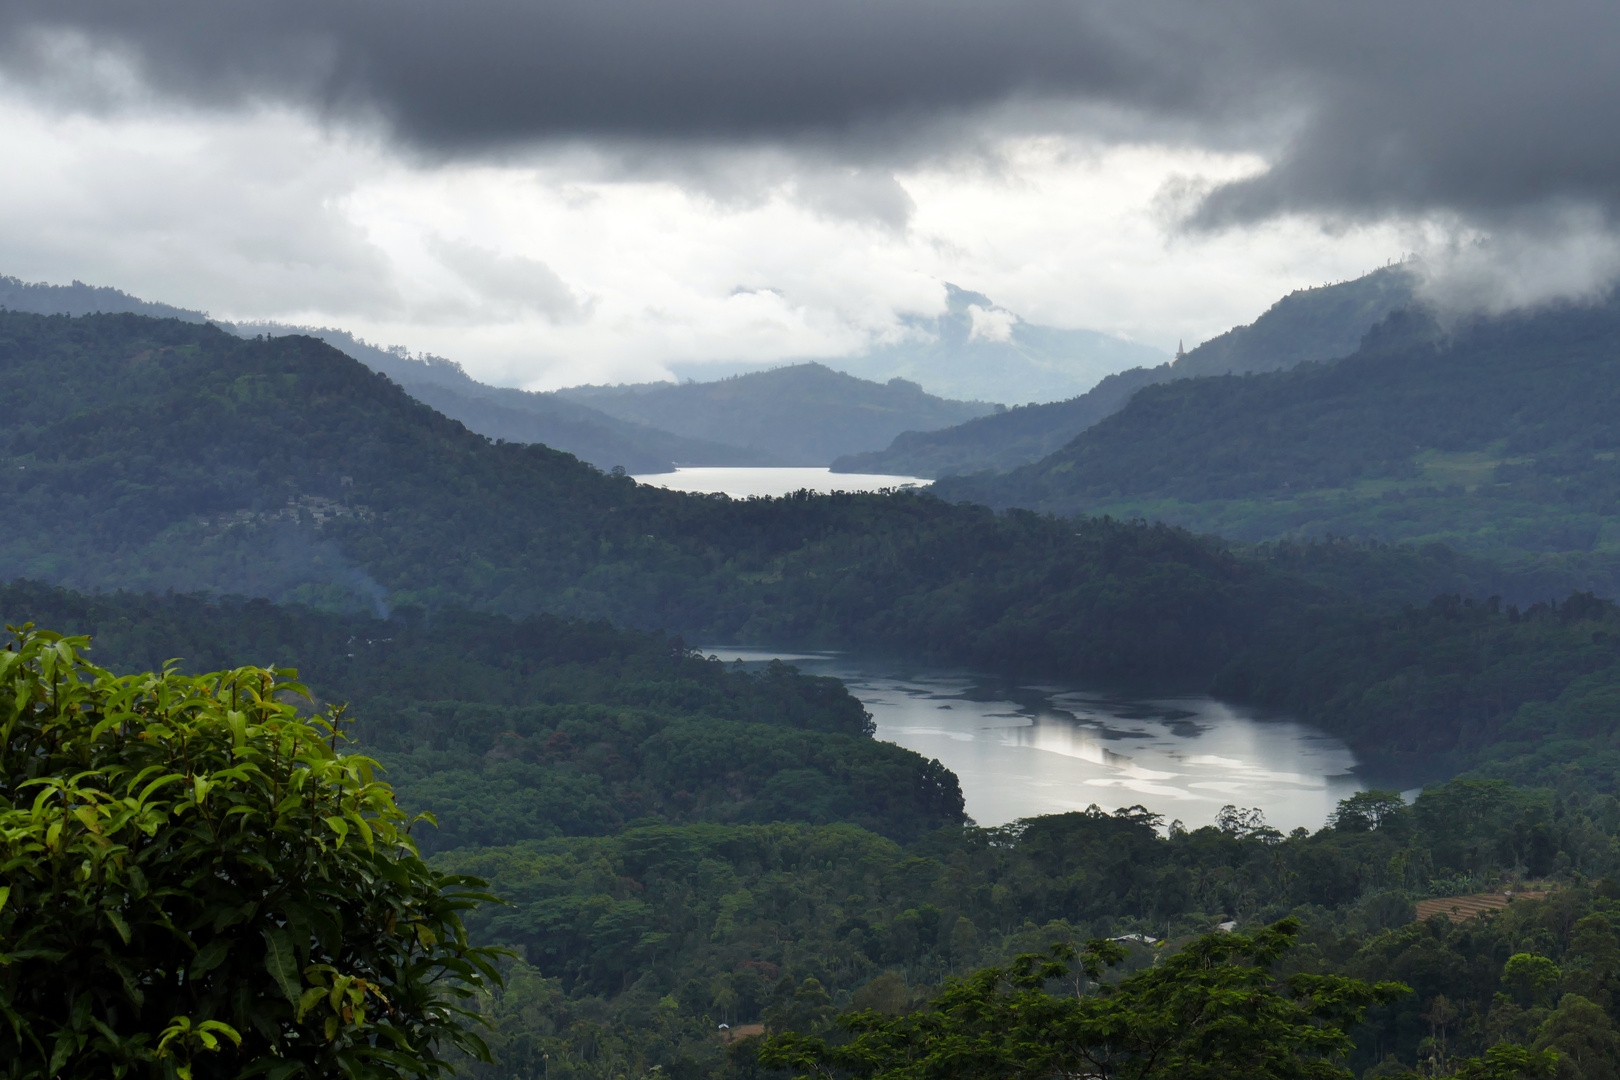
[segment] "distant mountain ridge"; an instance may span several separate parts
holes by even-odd
[[[173,318],[192,323],[204,323],[214,321],[205,313],[158,302],[145,301],[117,289],[104,286],[91,286],[77,280],[66,286],[25,282],[14,276],[0,275],[0,308],[36,314],[80,316],[97,313],[129,313],[161,318]]]
[[[1039,459],[1060,448],[1075,435],[1122,408],[1139,388],[1165,380],[1170,364],[1152,368],[1135,368],[1108,376],[1089,392],[1067,401],[1021,406],[971,420],[958,426],[932,432],[904,431],[884,450],[838,457],[830,466],[833,472],[900,475],[930,478],[970,474],[985,470],[1005,471]]]
[[[1066,399],[1087,390],[1108,375],[1129,367],[1152,366],[1168,358],[1162,350],[1093,330],[1057,328],[1030,323],[981,294],[946,283],[946,311],[934,318],[912,316],[904,321],[921,341],[900,342],[836,361],[837,367],[864,378],[885,379],[897,376],[924,383],[937,393],[956,398],[998,401],[1009,404],[1049,402]]]
[[[1158,367],[1130,369],[1105,378],[1087,393],[1065,401],[1027,406],[933,433],[905,432],[883,451],[841,458],[832,465],[833,471],[938,477],[969,474],[985,470],[1005,471],[1040,460],[1091,426],[1123,408],[1140,388],[1182,378],[1283,370],[1308,361],[1329,361],[1354,353],[1364,333],[1390,313],[1408,306],[1415,295],[1416,279],[1406,266],[1385,267],[1352,281],[1296,291],[1282,298],[1253,322],[1233,329]]]
[[[82,284],[56,286],[0,276],[0,308],[40,314],[130,313],[216,325],[241,337],[304,335],[319,339],[393,380],[418,400],[485,437],[562,449],[607,472],[618,467],[635,474],[662,474],[680,466],[739,466],[826,465],[840,455],[882,448],[900,431],[945,428],[998,408],[983,402],[959,402],[937,397],[902,379],[877,384],[813,364],[790,365],[697,390],[664,382],[616,387],[582,387],[562,392],[536,392],[479,383],[453,360],[373,345],[345,330],[262,321],[235,323],[210,318],[206,313],[142,300],[116,289]]]
[[[678,465],[766,465],[776,463],[761,454],[645,428],[551,395],[483,384],[469,377],[457,362],[430,355],[411,356],[405,349],[375,346],[344,330],[260,321],[236,324],[211,318],[206,313],[140,299],[114,288],[91,286],[77,281],[67,286],[25,282],[0,275],[0,308],[37,314],[80,316],[99,312],[136,314],[200,324],[209,322],[241,337],[305,335],[320,339],[399,384],[416,398],[481,435],[513,442],[542,444],[571,453],[606,471],[618,466],[635,473],[662,473]]]
[[[426,354],[414,357],[402,349],[386,349],[364,342],[346,331],[322,327],[296,327],[273,323],[243,323],[230,328],[246,337],[262,331],[274,337],[297,333],[317,338],[392,379],[415,398],[482,435],[511,442],[538,443],[568,452],[606,471],[619,467],[633,473],[661,473],[677,465],[752,466],[775,464],[767,455],[711,441],[689,438],[620,419],[553,394],[485,384],[474,380],[454,361]]]
[[[887,445],[900,431],[948,427],[992,412],[1001,407],[987,402],[950,400],[927,393],[919,384],[896,377],[881,385],[811,362],[740,375],[713,382],[661,383],[577,387],[556,391],[556,396],[623,419],[689,437],[723,442],[788,465],[825,466],[842,454]]]
[[[1009,403],[1064,401],[1089,389],[1109,374],[1133,367],[1158,365],[1171,358],[1158,348],[1094,330],[1057,328],[1031,323],[982,294],[946,283],[946,308],[939,316],[904,316],[905,339],[852,355],[803,358],[864,379],[882,382],[897,377],[922,384],[932,393],[952,399]],[[715,365],[693,362],[668,365],[677,377],[711,381],[719,373],[732,374],[764,370],[760,365]]]

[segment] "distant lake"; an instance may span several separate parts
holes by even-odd
[[[1341,741],[1284,716],[1262,714],[1203,696],[1119,696],[1081,685],[1054,683],[1012,683],[957,670],[864,663],[847,655],[773,652],[751,648],[710,647],[704,653],[756,665],[777,657],[810,673],[837,676],[874,716],[878,737],[939,760],[961,779],[968,814],[981,825],[1000,825],[1021,817],[1083,809],[1094,803],[1109,811],[1136,804],[1193,828],[1212,823],[1224,804],[1262,808],[1269,824],[1285,832],[1299,826],[1319,830],[1338,801],[1368,786],[1354,775],[1355,756]]]
[[[747,468],[738,467],[694,467],[678,469],[671,473],[639,475],[633,478],[638,482],[680,491],[699,493],[723,493],[736,498],[755,496],[779,497],[803,489],[821,493],[836,491],[863,492],[906,486],[925,486],[933,482],[927,479],[876,474],[835,473],[824,467]]]

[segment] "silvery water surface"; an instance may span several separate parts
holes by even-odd
[[[809,673],[838,676],[873,715],[879,737],[939,760],[960,778],[968,813],[981,826],[1001,825],[1021,817],[1083,809],[1094,803],[1109,811],[1136,804],[1193,828],[1212,823],[1224,805],[1263,809],[1267,823],[1286,832],[1298,826],[1319,830],[1339,800],[1367,786],[1352,774],[1356,758],[1342,742],[1289,718],[1247,710],[1206,696],[1120,697],[1083,686],[1045,682],[1016,684],[955,670],[872,663],[848,656],[715,646],[702,649],[705,654],[753,665],[780,658]]]
[[[824,467],[803,467],[797,468],[691,467],[678,469],[670,473],[638,475],[633,478],[641,483],[694,493],[723,493],[736,498],[755,496],[777,497],[801,490],[823,493],[836,491],[865,492],[912,486],[926,486],[931,483],[929,479],[877,474],[834,473]]]

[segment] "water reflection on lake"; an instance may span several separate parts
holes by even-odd
[[[835,473],[824,467],[781,467],[763,468],[727,467],[688,467],[669,473],[640,475],[633,477],[638,482],[680,491],[699,493],[723,493],[736,498],[755,496],[779,497],[800,490],[824,493],[836,491],[865,492],[908,486],[928,486],[932,481],[922,478],[875,474]]]
[[[1351,773],[1356,759],[1342,742],[1287,718],[1265,715],[1202,696],[1123,698],[1078,686],[1054,684],[1011,684],[959,671],[862,664],[846,656],[713,647],[704,652],[753,664],[779,658],[808,672],[839,676],[874,716],[878,736],[940,761],[960,777],[969,814],[981,825],[999,825],[1020,817],[1082,809],[1094,803],[1108,809],[1137,804],[1193,827],[1211,823],[1225,804],[1264,809],[1268,823],[1286,832],[1297,826],[1318,830],[1339,800],[1366,786]]]

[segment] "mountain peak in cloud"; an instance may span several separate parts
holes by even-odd
[[[1029,322],[984,294],[947,283],[945,309],[937,315],[903,315],[901,338],[849,356],[812,358],[836,370],[882,383],[897,377],[923,386],[929,393],[958,400],[992,401],[1009,404],[1063,400],[1085,392],[1108,374],[1134,367],[1153,367],[1172,359],[1162,350],[1095,330],[1057,328]],[[707,380],[771,365],[710,364],[690,362],[669,365],[677,378]]]

